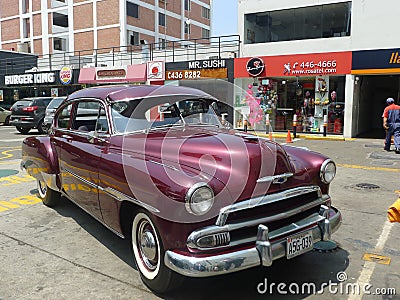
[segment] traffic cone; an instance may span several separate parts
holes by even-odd
[[[269,140],[273,141],[271,140],[273,140],[272,133],[270,130],[269,135]]]
[[[290,131],[289,129],[287,135],[286,139],[286,143],[293,143]]]

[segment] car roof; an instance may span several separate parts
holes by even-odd
[[[28,97],[24,98],[17,101],[27,101],[42,100],[53,99],[53,97]]]
[[[111,102],[124,100],[138,98],[152,97],[171,96],[173,95],[210,98],[214,99],[212,96],[200,90],[192,88],[180,86],[162,85],[113,85],[111,86],[100,86],[79,90],[70,95],[68,99],[87,98],[96,98],[106,100]]]

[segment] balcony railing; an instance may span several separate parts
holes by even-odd
[[[58,51],[51,54],[37,56],[38,58],[37,64],[32,71],[49,71],[58,70],[67,65],[77,69],[87,67],[110,66],[121,66],[144,63],[148,61],[161,60],[167,62],[173,62],[210,59],[239,57],[241,43],[239,35],[229,35],[225,36],[212,37],[205,39],[190,39],[186,40],[170,41],[162,43],[148,43],[142,39],[140,45],[133,45],[117,47],[111,47],[70,52],[64,52]],[[25,65],[25,61],[19,58],[15,58],[7,61],[14,66],[26,66],[26,69],[31,69],[33,65]],[[15,73],[11,68],[2,68],[0,64],[0,74],[10,74]]]

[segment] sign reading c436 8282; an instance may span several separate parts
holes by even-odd
[[[190,80],[195,79],[216,78],[227,78],[227,68],[217,68],[215,69],[211,69],[189,70],[174,70],[166,71],[166,80]]]

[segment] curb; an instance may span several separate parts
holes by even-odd
[[[342,136],[328,136],[322,137],[324,136],[318,136],[301,134],[297,134],[296,137],[296,139],[301,138],[299,139],[314,140],[321,140],[340,141],[349,141],[356,140],[353,138],[345,138]],[[287,136],[287,134],[276,133],[272,133],[272,137],[275,138],[286,138]],[[269,137],[267,134],[263,133],[257,133],[256,131],[255,135],[265,137]]]

